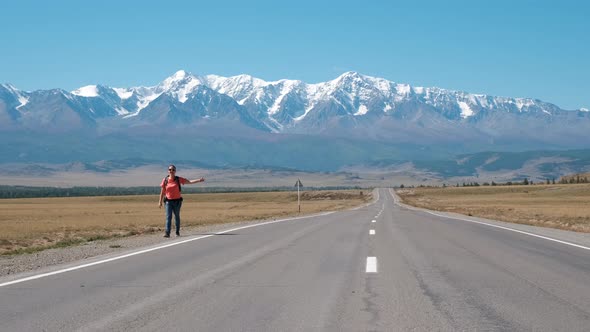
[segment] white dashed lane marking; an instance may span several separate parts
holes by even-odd
[[[377,258],[375,257],[367,257],[366,266],[366,273],[377,273]]]

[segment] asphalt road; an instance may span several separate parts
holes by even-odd
[[[380,189],[378,202],[359,209],[239,229],[199,239],[186,237],[171,239],[166,243],[188,242],[66,272],[10,284],[6,278],[0,280],[0,331],[68,331],[73,330],[106,331],[406,331],[590,331],[590,250],[507,230],[412,210],[395,204],[390,190]]]

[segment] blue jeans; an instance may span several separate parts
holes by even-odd
[[[166,201],[165,205],[166,215],[166,231],[165,229],[166,234],[170,234],[171,228],[172,213],[175,217],[175,222],[176,232],[178,235],[180,228],[180,211],[182,203],[182,201]]]

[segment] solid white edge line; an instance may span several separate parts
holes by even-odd
[[[371,229],[369,233],[371,235],[375,235],[375,230],[373,229]]]
[[[182,244],[210,237],[217,235],[239,230],[276,223],[287,221],[309,218],[328,215],[336,212],[337,211],[333,211],[315,215],[305,216],[276,220],[262,223],[239,227],[223,231],[217,233],[189,239],[151,248],[143,250],[90,263],[84,264],[46,273],[31,276],[3,283],[0,284],[0,287],[2,287],[55,275],[101,264],[146,253],[157,250]],[[373,202],[350,210],[356,210],[362,208],[362,207],[371,205],[379,201],[380,197],[378,189],[377,192],[377,199]]]
[[[291,218],[271,221],[234,228],[216,233],[167,244],[135,252],[102,260],[55,271],[31,276],[3,283],[0,284],[0,287],[2,287],[24,282],[38,279],[50,276],[81,269],[88,267],[118,260],[125,258],[134,256],[165,248],[174,246],[202,239],[239,230],[276,223],[287,221],[309,218],[323,216],[335,213],[335,211],[314,215]]]
[[[375,257],[367,257],[366,266],[366,273],[377,273],[377,258]]]
[[[588,247],[569,242],[556,239],[536,234],[507,227],[496,225],[464,218],[455,217],[443,215],[424,209],[417,208],[404,204],[404,207],[417,211],[421,211],[437,216],[444,218],[451,219],[460,220],[474,223],[496,228],[502,229],[535,237],[559,243],[583,249],[590,250],[590,247]],[[394,198],[394,203],[400,206],[403,205]],[[391,191],[390,193],[393,198],[393,194]]]

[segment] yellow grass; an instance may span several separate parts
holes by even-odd
[[[446,211],[510,222],[563,229],[582,232],[590,232],[590,184],[574,184],[570,185],[501,186],[493,187],[462,187],[401,189],[397,191],[404,203],[433,210]]]
[[[68,245],[89,240],[161,231],[164,229],[164,208],[158,209],[158,196],[113,196],[105,197],[14,199],[0,200],[0,254],[19,252],[26,248],[29,252],[43,248]],[[297,215],[297,194],[292,192],[266,192],[262,193],[198,194],[185,194],[181,214],[182,226],[190,226],[275,218]],[[305,214],[349,208],[367,202],[371,199],[370,192],[364,191],[362,197],[359,190],[339,191],[302,192],[301,213]]]

